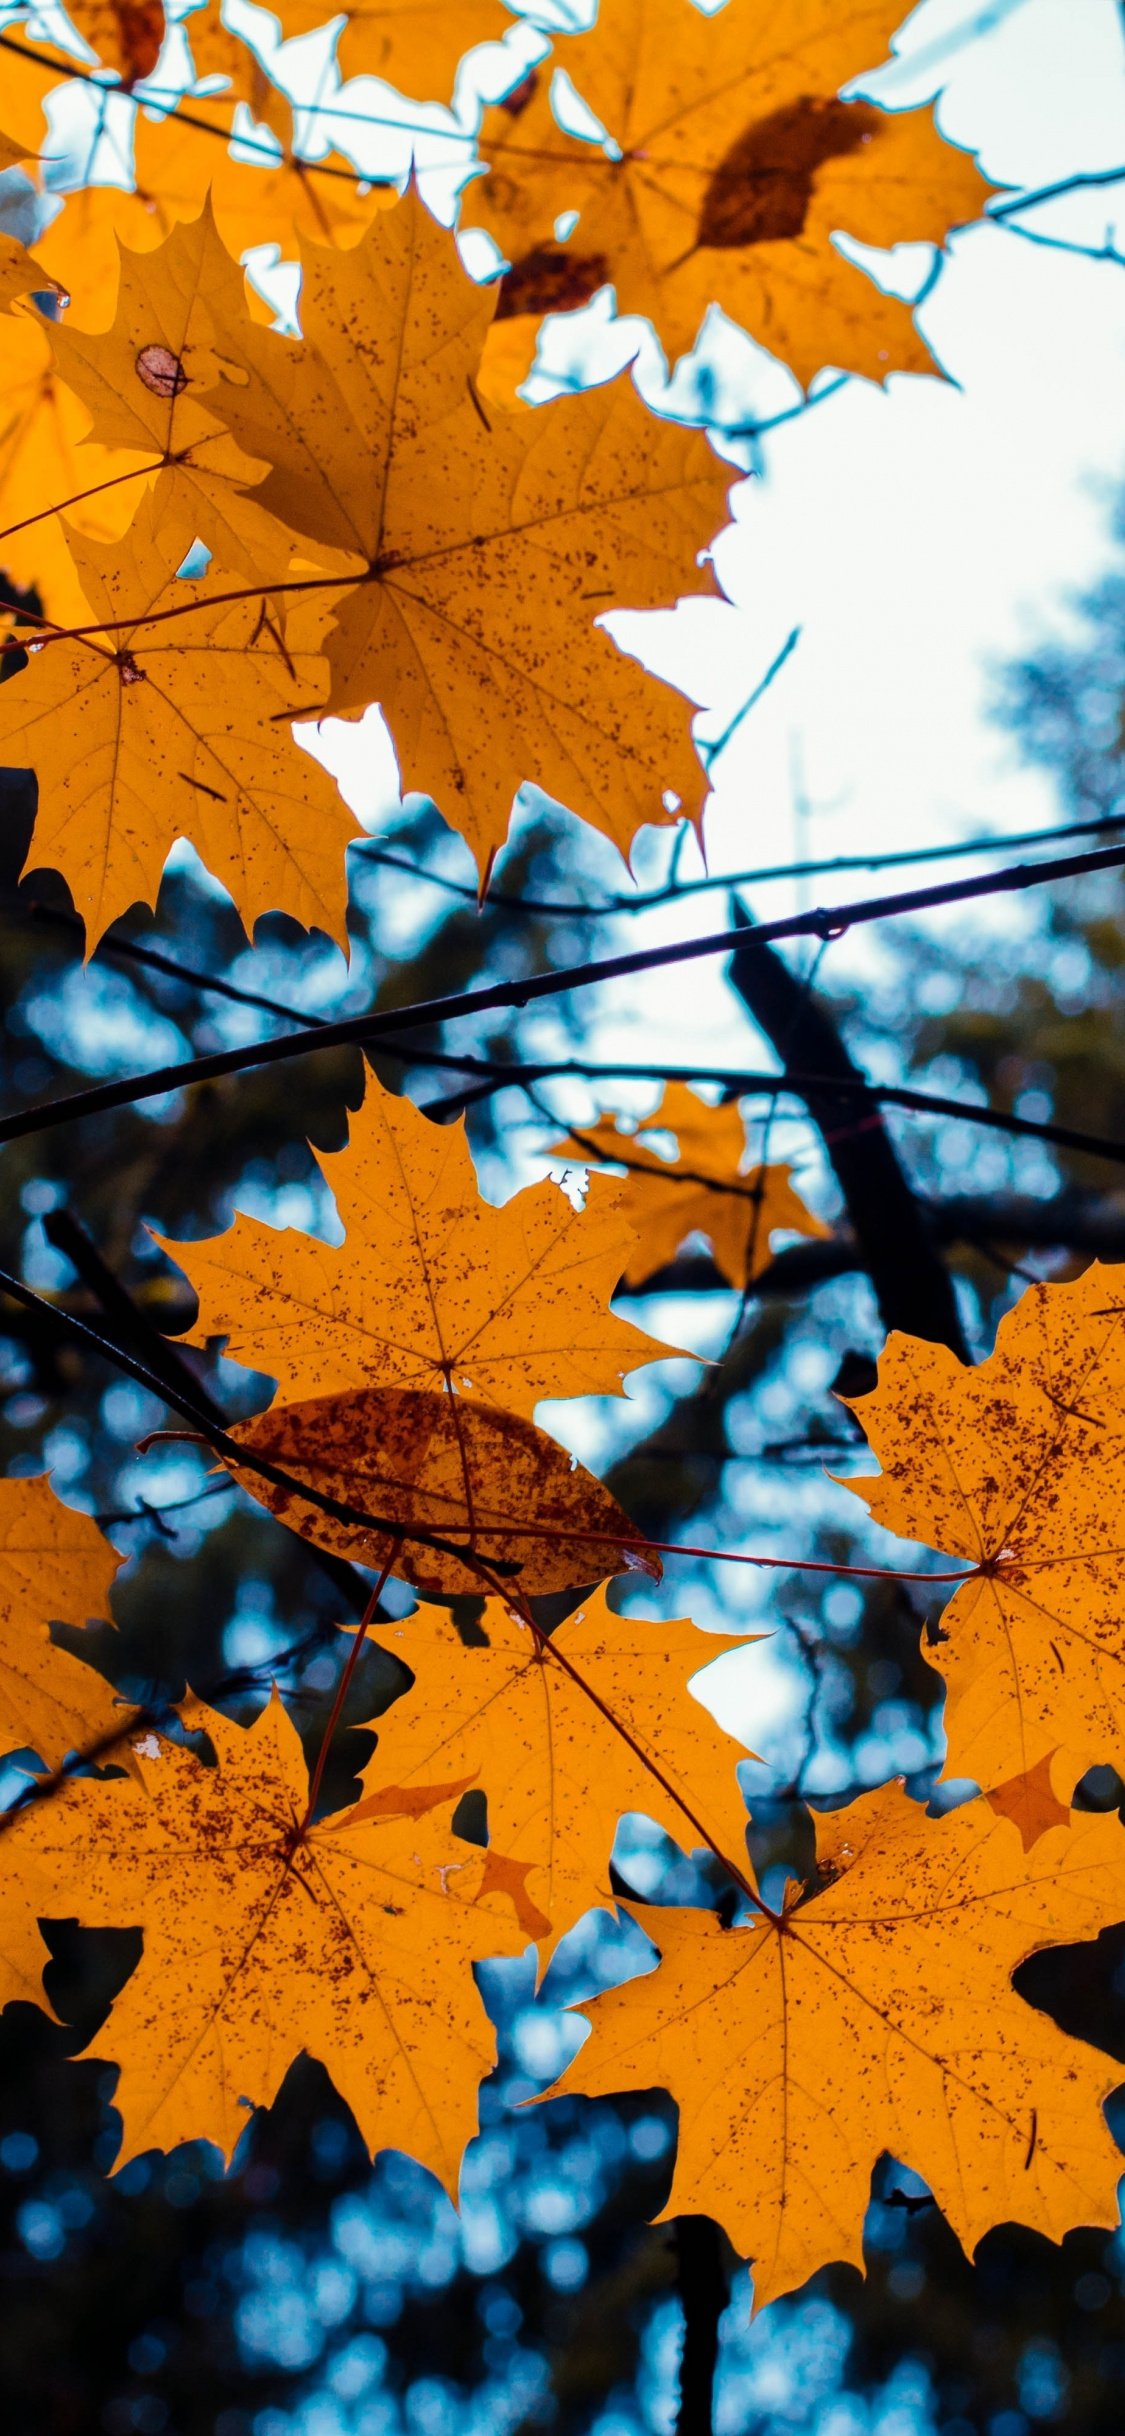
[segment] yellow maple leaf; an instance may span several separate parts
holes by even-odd
[[[943,1614],[944,1640],[925,1654],[946,1678],[947,1773],[993,1787],[1026,1773],[1060,1747],[1070,1768],[1068,1792],[1088,1766],[1106,1762],[1125,1772],[1125,1627],[1121,1616],[1119,1520],[1125,1489],[1125,1436],[1120,1425],[1125,1379],[1125,1269],[1093,1263],[1078,1280],[1031,1286],[1000,1322],[994,1351],[984,1363],[967,1368],[947,1349],[894,1332],[880,1358],[877,1388],[852,1402],[882,1468],[881,1476],[847,1483],[884,1527],[966,1561],[977,1569]]]
[[[1125,1906],[1125,1839],[1118,1817],[1075,1814],[1070,1828],[1053,1827],[1023,1856],[1016,1827],[978,1799],[935,1822],[893,1784],[816,1823],[819,1863],[831,1882],[806,1905],[724,1929],[712,1912],[630,1907],[659,1949],[659,1967],[582,2007],[594,2031],[555,2089],[593,2094],[663,2086],[680,2108],[675,2178],[661,2220],[704,2212],[724,2225],[737,2250],[753,2260],[756,2305],[797,2286],[833,2259],[862,2266],[862,2230],[873,2168],[884,2151],[923,2177],[961,2242],[970,2252],[992,2226],[1017,2220],[1057,2240],[1077,2224],[1115,2225],[1120,2156],[1100,2108],[1120,2079],[1120,2064],[1064,2032],[1014,1991],[1011,1974],[1032,1951],[1098,1934]]]
[[[347,1234],[340,1248],[239,1214],[226,1234],[194,1244],[157,1238],[190,1279],[201,1306],[189,1343],[224,1337],[229,1358],[276,1378],[286,1402],[363,1387],[448,1388],[527,1416],[544,1397],[621,1392],[626,1372],[676,1350],[612,1314],[606,1306],[633,1249],[632,1231],[619,1216],[619,1190],[601,1179],[581,1212],[548,1180],[524,1189],[499,1209],[480,1196],[463,1122],[440,1126],[371,1077],[343,1152],[315,1153]]]
[[[826,363],[881,381],[891,370],[931,371],[936,367],[905,303],[882,293],[834,245],[836,231],[881,248],[903,240],[943,243],[950,228],[978,217],[990,191],[971,158],[940,139],[929,112],[892,113],[836,98],[843,86],[877,64],[903,15],[899,0],[788,0],[784,10],[738,0],[707,16],[687,0],[601,0],[597,26],[567,43],[567,72],[611,140],[609,146],[563,133],[550,110],[550,80],[542,71],[516,114],[500,104],[487,113],[480,142],[490,170],[464,199],[462,225],[487,227],[512,262],[512,308],[524,314],[582,302],[607,280],[614,283],[619,313],[649,316],[671,360],[693,345],[706,309],[714,301],[806,382]],[[556,215],[573,209],[581,217],[561,245],[553,236]]]
[[[357,0],[346,8],[337,54],[343,78],[372,73],[418,99],[449,99],[461,56],[472,47],[486,42],[499,41],[516,20],[500,0]],[[286,39],[324,24],[323,0],[280,0],[279,11]]]
[[[184,105],[189,115],[138,116],[134,132],[135,192],[107,186],[87,186],[64,197],[64,209],[36,243],[39,258],[74,296],[81,317],[92,325],[112,317],[118,286],[118,244],[143,253],[163,243],[181,221],[194,220],[209,203],[220,240],[236,260],[255,246],[276,242],[287,259],[294,258],[302,234],[343,246],[355,242],[376,215],[397,201],[395,187],[374,187],[364,194],[353,170],[333,153],[322,163],[306,163],[286,149],[279,161],[235,160],[230,149],[231,101],[193,97]],[[274,314],[251,288],[247,309],[268,324]]]
[[[259,329],[241,352],[247,385],[226,384],[206,399],[244,448],[273,467],[256,496],[286,525],[317,545],[347,550],[360,579],[341,598],[326,648],[334,680],[328,708],[347,715],[378,699],[396,742],[404,787],[427,790],[468,841],[483,870],[504,838],[516,789],[533,779],[603,830],[626,853],[640,823],[666,820],[669,791],[696,818],[705,788],[684,702],[622,657],[594,619],[615,605],[649,608],[714,585],[694,561],[722,517],[729,478],[699,433],[651,418],[628,378],[523,415],[493,415],[482,407],[473,379],[495,298],[466,279],[453,243],[410,192],[349,251],[303,247],[302,344]]]
[[[43,105],[48,95],[64,82],[67,68],[74,65],[73,54],[42,38],[28,39],[27,20],[7,19],[2,28],[3,121],[9,144],[19,144],[18,160],[39,156],[47,142],[47,124]]]
[[[63,874],[86,924],[89,950],[115,918],[138,900],[153,904],[167,855],[176,837],[187,837],[229,891],[248,929],[266,910],[279,909],[347,944],[344,850],[358,828],[326,772],[291,740],[289,721],[324,689],[323,661],[301,646],[299,611],[283,633],[264,598],[225,600],[222,577],[190,583],[174,575],[181,542],[170,551],[146,496],[125,539],[113,547],[72,539],[79,579],[96,619],[130,621],[121,629],[76,640],[49,641],[36,648],[27,668],[0,688],[0,755],[39,776],[39,807],[28,867],[51,866]],[[160,614],[197,603],[190,616]]]
[[[449,1792],[396,1804],[387,1790],[381,1815],[355,1825],[346,1811],[299,1832],[310,1790],[299,1739],[276,1693],[249,1733],[197,1703],[186,1721],[206,1731],[220,1763],[210,1768],[175,1743],[146,1736],[136,1752],[144,1789],[124,1780],[71,1779],[52,1799],[32,1805],[9,1831],[7,1879],[46,1915],[76,1915],[85,1926],[142,1926],[144,1955],[92,2047],[122,2067],[115,2102],[125,2120],[121,2162],[146,2149],[207,2137],[229,2159],[247,2123],[247,2106],[271,2105],[290,2064],[303,2049],[324,2064],[372,2151],[389,2146],[413,2153],[455,2195],[461,2154],[476,2129],[477,2086],[495,2060],[495,2039],[469,1968],[476,1958],[519,1949],[520,1933],[473,1904],[481,1863],[434,1812]]]
[[[91,1619],[109,1617],[108,1592],[122,1560],[89,1517],[62,1504],[45,1478],[0,1481],[0,1749],[28,1748],[53,1770],[72,1752],[83,1752],[125,1729],[132,1712],[117,1705],[111,1685],[91,1666],[51,1641],[48,1628],[53,1621],[84,1628]]]
[[[287,571],[293,539],[244,490],[264,472],[260,461],[245,457],[222,424],[199,402],[201,392],[223,377],[225,356],[252,325],[245,301],[244,275],[219,238],[209,202],[196,221],[175,227],[158,246],[139,253],[120,246],[120,279],[113,328],[94,334],[67,321],[50,332],[59,372],[89,411],[94,443],[144,452],[155,476],[155,520],[187,550],[197,537],[210,549],[216,568],[244,574],[251,582],[278,579]]]
[[[0,126],[0,171],[17,166],[34,155],[36,148],[14,138]]]
[[[42,268],[19,240],[0,231],[0,312],[10,313],[18,300],[49,288],[52,284]]]
[[[48,323],[23,311],[0,318],[0,565],[21,589],[36,588],[46,616],[63,626],[83,621],[88,609],[60,516],[44,512],[68,502],[68,522],[89,538],[109,542],[123,535],[133,511],[138,490],[132,481],[117,483],[115,478],[143,466],[143,457],[85,445],[90,416],[59,377],[53,362]]]
[[[712,1839],[747,1874],[746,1815],[734,1767],[746,1750],[723,1731],[687,1684],[714,1660],[758,1637],[704,1633],[686,1618],[655,1622],[612,1613],[600,1588],[543,1643],[502,1599],[489,1599],[479,1624],[487,1646],[464,1646],[450,1617],[425,1607],[401,1625],[385,1627],[373,1637],[411,1668],[416,1682],[394,1709],[395,1771],[401,1785],[475,1781],[487,1795],[489,1846],[521,1866],[528,1896],[545,1920],[539,1934],[541,1971],[560,1940],[588,1908],[614,1901],[608,1869],[618,1820],[627,1812],[642,1811],[682,1844]]]
[[[562,1138],[551,1150],[587,1164],[593,1159],[624,1165],[628,1171],[620,1202],[622,1217],[636,1230],[638,1242],[623,1276],[626,1285],[638,1286],[673,1258],[687,1236],[698,1230],[710,1239],[717,1267],[733,1286],[743,1289],[770,1264],[772,1231],[782,1229],[825,1238],[831,1231],[812,1214],[790,1183],[791,1169],[783,1164],[747,1168],[743,1119],[734,1103],[710,1107],[683,1083],[667,1084],[658,1108],[628,1133],[610,1113]],[[639,1136],[658,1130],[675,1135],[678,1156],[670,1163]]]
[[[273,1406],[267,1413],[232,1428],[230,1436],[285,1473],[284,1484],[224,1455],[243,1487],[306,1540],[439,1595],[477,1594],[512,1582],[527,1596],[568,1589],[631,1569],[659,1580],[661,1564],[607,1489],[529,1419],[461,1395],[392,1388],[359,1390]],[[301,1494],[297,1481],[346,1510],[335,1513]]]

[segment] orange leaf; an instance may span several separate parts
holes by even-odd
[[[941,140],[929,112],[894,113],[836,97],[861,71],[873,69],[902,18],[902,0],[788,0],[783,12],[740,0],[706,15],[686,0],[601,0],[596,28],[567,42],[566,70],[612,142],[607,146],[564,133],[550,109],[551,76],[540,70],[516,113],[502,102],[487,112],[480,141],[491,168],[463,201],[462,226],[486,226],[509,258],[511,310],[550,312],[613,282],[619,313],[648,315],[670,359],[691,347],[712,302],[791,366],[803,384],[827,363],[881,380],[892,370],[931,371],[936,367],[905,303],[878,290],[836,247],[837,231],[883,249],[901,240],[943,242],[950,227],[978,218],[990,191],[970,157]],[[554,240],[555,217],[573,209],[580,217],[573,237]]]
[[[126,2125],[121,2159],[197,2137],[213,2140],[229,2161],[252,2107],[272,2104],[290,2063],[303,2049],[324,2063],[371,2150],[394,2146],[417,2156],[455,2194],[462,2148],[475,2131],[477,2083],[495,2060],[495,2039],[470,1972],[474,1959],[520,1948],[520,1935],[473,1904],[481,1864],[430,1809],[356,1821],[348,1812],[322,1820],[294,1843],[309,1784],[297,1734],[276,1694],[249,1733],[196,1703],[186,1722],[207,1732],[220,1764],[210,1768],[175,1743],[146,1737],[137,1754],[144,1790],[126,1781],[70,1780],[57,1795],[30,1808],[9,1831],[7,1882],[49,1916],[76,1915],[85,1926],[142,1926],[144,1957],[92,2044],[122,2068],[115,2100]]]
[[[1051,1780],[1053,1753],[1044,1756],[1033,1769],[992,1790],[986,1797],[989,1805],[996,1814],[1010,1819],[1018,1828],[1025,1852],[1031,1850],[1041,1835],[1054,1825],[1069,1823],[1069,1807],[1057,1799]]]
[[[324,663],[315,650],[301,649],[299,610],[282,630],[263,597],[223,600],[229,584],[220,576],[189,583],[175,574],[183,539],[160,528],[153,498],[146,495],[123,542],[108,546],[72,538],[74,562],[96,618],[131,621],[99,638],[45,644],[0,691],[0,750],[10,762],[36,770],[40,805],[27,867],[60,870],[87,925],[88,951],[115,918],[139,900],[153,905],[166,858],[177,836],[190,839],[211,871],[227,886],[248,930],[262,913],[276,908],[347,943],[344,849],[358,827],[324,769],[293,742],[289,722],[324,689]],[[192,605],[192,615],[161,622],[162,610]]]
[[[649,609],[715,586],[696,558],[722,520],[729,479],[700,433],[651,417],[627,378],[524,415],[498,415],[484,409],[473,382],[496,296],[466,279],[453,242],[410,193],[349,251],[303,246],[302,344],[261,328],[239,348],[244,385],[227,381],[206,399],[244,449],[274,468],[255,495],[285,525],[318,546],[347,551],[357,581],[341,593],[326,650],[333,674],[330,711],[354,714],[378,700],[396,743],[404,788],[425,789],[468,841],[483,872],[505,838],[514,797],[525,780],[538,783],[609,835],[625,855],[640,824],[668,820],[667,794],[697,819],[705,790],[685,704],[621,655],[596,621],[616,606]]]
[[[371,1524],[335,1518],[248,1468],[228,1466],[248,1491],[306,1539],[380,1571],[384,1565],[424,1590],[444,1595],[483,1592],[499,1575],[533,1596],[636,1568],[658,1579],[661,1566],[609,1492],[531,1422],[462,1397],[384,1388],[273,1406],[269,1412],[232,1429],[230,1436],[318,1491],[373,1518]],[[432,1534],[453,1547],[426,1546]]]
[[[82,1628],[93,1618],[109,1618],[108,1593],[122,1560],[89,1517],[62,1505],[45,1478],[0,1481],[0,1750],[28,1747],[53,1770],[72,1752],[82,1752],[124,1730],[129,1712],[116,1702],[112,1687],[93,1667],[51,1641],[47,1626],[54,1621]],[[107,1754],[119,1765],[128,1753]]]
[[[789,1166],[760,1166],[744,1171],[746,1150],[743,1121],[735,1104],[710,1107],[684,1084],[668,1084],[659,1107],[630,1133],[608,1114],[554,1143],[552,1150],[586,1163],[593,1157],[627,1167],[627,1180],[621,1196],[622,1215],[636,1230],[638,1241],[623,1277],[626,1285],[638,1286],[673,1258],[686,1237],[697,1230],[710,1239],[717,1267],[735,1288],[744,1288],[770,1264],[772,1231],[782,1229],[823,1237],[830,1233],[791,1187]],[[669,1163],[642,1136],[658,1129],[676,1136],[678,1157]]]
[[[1107,1763],[1125,1773],[1125,1645],[1117,1538],[1125,1492],[1125,1442],[1120,1425],[1125,1378],[1125,1268],[1093,1263],[1077,1281],[1031,1286],[1000,1322],[993,1354],[973,1369],[943,1347],[893,1333],[880,1359],[877,1388],[853,1402],[883,1473],[848,1483],[881,1525],[980,1568],[955,1594],[943,1617],[944,1639],[924,1654],[947,1678],[948,1773],[992,1788],[1027,1774],[1056,1749],[1065,1753],[1070,1789],[1089,1765]]]
[[[481,1622],[485,1645],[464,1646],[451,1619],[429,1608],[374,1636],[414,1672],[415,1684],[393,1708],[396,1767],[406,1782],[478,1780],[487,1797],[490,1845],[530,1878],[529,1897],[543,1914],[541,1966],[585,1910],[614,1901],[608,1867],[619,1818],[634,1810],[650,1816],[680,1843],[701,1845],[708,1836],[747,1879],[746,1812],[734,1767],[746,1751],[721,1729],[689,1686],[712,1661],[758,1637],[703,1633],[687,1619],[655,1622],[612,1613],[600,1589],[554,1630],[547,1646],[499,1598],[488,1601]],[[480,1899],[506,1886],[495,1872],[481,1886]]]
[[[594,2031],[555,2088],[592,2094],[665,2087],[680,2108],[676,2172],[662,2219],[703,2212],[722,2222],[739,2252],[752,2258],[757,2305],[801,2284],[824,2263],[843,2259],[862,2269],[862,2231],[874,2165],[885,2151],[922,2176],[964,2247],[971,2251],[993,2224],[1021,2221],[1057,2241],[1076,2224],[1116,2225],[1120,2156],[1100,2108],[1120,2079],[1120,2064],[1064,2032],[1014,1991],[1011,1974],[1032,1951],[1096,1935],[1125,1911],[1125,1838],[1118,1817],[1076,1814],[1071,1829],[1052,1828],[1022,1857],[1016,1828],[978,1799],[933,1822],[893,1784],[816,1823],[824,1890],[780,1920],[752,1919],[726,1930],[711,1912],[630,1907],[660,1951],[660,1966],[582,2007]]]
[[[23,311],[0,317],[0,385],[6,410],[0,436],[0,564],[17,585],[36,588],[46,615],[63,626],[82,622],[89,613],[60,516],[46,512],[90,488],[144,465],[143,456],[85,445],[90,416],[54,371],[48,323]],[[124,533],[135,507],[140,484],[129,481],[70,508],[69,526],[95,540],[114,541]]]
[[[244,493],[263,471],[261,461],[244,457],[220,421],[200,403],[200,394],[218,380],[243,331],[254,329],[245,303],[245,276],[218,236],[209,201],[196,221],[176,228],[150,252],[119,248],[120,276],[113,327],[94,334],[68,320],[50,332],[59,372],[92,416],[91,440],[107,447],[139,451],[158,472],[154,514],[163,532],[176,537],[181,558],[197,537],[211,551],[215,569],[240,573],[252,583],[282,578],[292,556],[292,537]]]
[[[344,1152],[314,1154],[334,1194],[347,1239],[341,1248],[239,1215],[224,1236],[195,1244],[157,1238],[190,1279],[201,1304],[191,1343],[224,1336],[229,1358],[275,1377],[288,1401],[363,1386],[451,1387],[529,1417],[542,1397],[621,1392],[625,1373],[675,1350],[609,1312],[608,1300],[632,1254],[634,1235],[618,1214],[619,1190],[600,1180],[581,1212],[549,1181],[526,1188],[499,1210],[481,1199],[463,1122],[441,1127],[370,1077],[363,1106],[350,1116],[350,1141]]]
[[[372,74],[419,99],[449,100],[460,57],[474,45],[501,40],[514,18],[498,0],[357,0],[346,9],[346,21],[339,37],[338,58],[343,78]],[[280,0],[279,9],[284,34],[287,39],[324,24],[324,0]]]

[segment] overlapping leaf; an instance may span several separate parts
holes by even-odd
[[[712,1838],[745,1871],[747,1819],[734,1767],[744,1750],[717,1726],[688,1682],[726,1652],[746,1645],[744,1636],[700,1632],[688,1619],[654,1622],[613,1614],[599,1589],[543,1643],[502,1599],[489,1599],[479,1625],[484,1642],[465,1646],[450,1618],[428,1607],[376,1638],[412,1669],[416,1682],[392,1714],[396,1774],[402,1785],[477,1782],[487,1795],[490,1848],[518,1867],[527,1900],[543,1918],[538,1933],[543,1968],[561,1937],[588,1908],[613,1900],[608,1867],[618,1820],[629,1811],[643,1811],[682,1844]]]
[[[515,20],[500,0],[357,0],[346,8],[337,54],[343,77],[371,74],[420,99],[450,99],[460,57],[475,45],[500,40]],[[281,0],[280,13],[285,36],[296,36],[324,23],[324,0]]]
[[[831,1231],[812,1215],[790,1183],[791,1168],[780,1164],[747,1168],[744,1124],[735,1104],[708,1107],[684,1084],[668,1084],[657,1109],[631,1133],[608,1113],[588,1127],[581,1126],[552,1147],[583,1163],[592,1159],[626,1165],[627,1175],[621,1199],[622,1216],[635,1228],[638,1240],[623,1278],[627,1285],[638,1286],[673,1258],[686,1237],[697,1230],[710,1239],[717,1267],[733,1286],[744,1289],[770,1263],[772,1231],[784,1229],[824,1237]],[[649,1132],[670,1132],[676,1139],[677,1157],[670,1162],[642,1137]]]
[[[242,1484],[304,1538],[379,1571],[386,1568],[437,1595],[476,1594],[509,1580],[530,1596],[562,1590],[630,1569],[659,1579],[661,1564],[605,1487],[531,1421],[466,1397],[412,1390],[363,1390],[273,1407],[269,1412],[232,1430],[231,1435],[287,1474],[282,1486],[247,1467],[237,1471]],[[351,1510],[334,1516],[287,1485],[294,1478]]]
[[[288,723],[324,692],[324,661],[302,645],[300,612],[294,612],[283,631],[264,597],[224,599],[225,578],[190,583],[174,575],[182,541],[170,550],[146,498],[124,542],[112,547],[72,540],[82,590],[109,632],[45,644],[0,693],[0,754],[7,763],[36,770],[40,804],[28,865],[61,870],[85,919],[89,946],[134,901],[154,902],[166,856],[178,835],[191,839],[209,869],[227,886],[248,929],[265,910],[280,909],[346,943],[344,849],[358,828],[324,770],[293,742]],[[193,604],[191,616],[161,617],[182,604]]]
[[[51,1641],[48,1626],[54,1622],[79,1627],[109,1615],[108,1592],[122,1560],[89,1517],[64,1505],[44,1478],[0,1481],[0,1750],[30,1749],[52,1770],[72,1752],[82,1752],[123,1729],[130,1713],[117,1705],[111,1687],[95,1669]]]
[[[854,1405],[883,1470],[879,1478],[849,1483],[885,1527],[967,1561],[976,1570],[944,1613],[945,1640],[925,1654],[947,1679],[948,1774],[995,1787],[1032,1769],[1051,1752],[1062,1749],[1055,1782],[1068,1793],[1089,1764],[1125,1765],[1125,1625],[1121,1603],[1121,1515],[1125,1491],[1125,1269],[1094,1264],[1075,1282],[1033,1285],[1001,1321],[993,1354],[976,1368],[964,1367],[948,1349],[894,1333],[880,1359],[878,1387]]]
[[[349,251],[303,247],[302,344],[261,329],[243,347],[244,387],[227,382],[207,400],[245,450],[274,468],[256,495],[282,522],[317,544],[349,551],[358,580],[341,599],[327,650],[332,672],[331,711],[354,713],[377,699],[395,738],[404,787],[425,789],[468,840],[483,871],[504,838],[516,789],[532,779],[605,831],[626,853],[640,823],[667,819],[670,793],[695,817],[704,791],[685,704],[622,657],[594,619],[615,605],[648,608],[713,585],[695,560],[721,520],[728,479],[700,434],[650,417],[627,379],[519,417],[485,412],[473,383],[495,297],[466,280],[451,239],[429,218],[412,191]]]
[[[692,345],[708,306],[714,301],[807,382],[826,363],[880,380],[892,370],[932,371],[932,359],[905,303],[876,289],[833,243],[838,230],[879,248],[904,240],[943,243],[950,228],[978,217],[989,191],[970,157],[940,140],[929,112],[893,113],[837,99],[842,86],[879,64],[902,15],[901,0],[790,0],[783,10],[737,0],[708,15],[685,0],[601,0],[596,27],[567,43],[566,71],[612,142],[605,146],[563,133],[552,114],[548,73],[487,114],[480,142],[489,173],[464,199],[463,224],[488,228],[511,261],[504,309],[527,316],[582,303],[607,281],[615,286],[618,312],[648,315],[671,359]],[[560,243],[553,235],[556,216],[579,212],[577,227]]]
[[[1122,2069],[1016,1995],[1011,1974],[1032,1951],[1097,1934],[1125,1910],[1125,1838],[1118,1817],[1075,1814],[1070,1828],[1052,1827],[1025,1856],[1016,1827],[979,1799],[935,1822],[893,1784],[816,1823],[819,1866],[830,1882],[805,1906],[724,1929],[712,1912],[634,1909],[661,1954],[658,1967],[584,2006],[593,2033],[556,2088],[598,2093],[665,2087],[680,2108],[676,2171],[663,2218],[706,2212],[725,2226],[737,2250],[753,2260],[757,2304],[795,2287],[832,2259],[862,2265],[862,2228],[875,2162],[886,2151],[925,2179],[960,2241],[971,2250],[991,2226],[1016,2220],[1058,2240],[1075,2224],[1115,2225],[1120,2156],[1100,2109]]]
[[[585,1209],[577,1212],[556,1185],[544,1182],[519,1192],[501,1210],[482,1200],[462,1122],[441,1127],[370,1079],[364,1104],[350,1119],[350,1142],[341,1153],[316,1153],[347,1234],[340,1248],[239,1215],[226,1235],[195,1244],[160,1240],[185,1271],[201,1303],[192,1343],[223,1336],[230,1358],[275,1377],[286,1402],[362,1387],[450,1388],[526,1416],[543,1397],[621,1392],[625,1372],[674,1350],[609,1312],[608,1301],[632,1255],[634,1237],[620,1216],[618,1188],[596,1179]]]
[[[115,2100],[125,2124],[122,2158],[196,2137],[213,2140],[229,2159],[247,2122],[246,2106],[268,2106],[301,2049],[323,2062],[371,2149],[401,2147],[420,2159],[455,2193],[461,2154],[476,2128],[476,2086],[495,2060],[495,2039],[471,1975],[471,1961],[522,1945],[519,1930],[473,1905],[481,1859],[449,1834],[446,1790],[394,1799],[393,1776],[383,1771],[380,1815],[337,1814],[297,1837],[309,1795],[299,1739],[276,1695],[249,1733],[199,1705],[188,1722],[206,1731],[220,1764],[210,1768],[177,1744],[147,1736],[136,1751],[144,1789],[124,1780],[70,1780],[57,1796],[32,1806],[9,1832],[5,1854],[9,1883],[45,1916],[74,1915],[86,1926],[142,1926],[144,1957],[95,2040],[96,2052],[122,2067]]]
[[[120,251],[120,281],[113,327],[98,335],[76,326],[69,319],[51,333],[60,374],[90,412],[93,442],[146,453],[157,476],[154,513],[161,530],[179,537],[184,552],[197,537],[211,551],[216,571],[226,569],[258,582],[283,576],[292,555],[292,538],[244,492],[264,471],[260,462],[244,456],[221,423],[198,400],[201,391],[212,387],[251,324],[245,301],[243,273],[218,236],[209,202],[195,222],[178,226],[151,252]]]
[[[71,502],[67,521],[92,540],[114,541],[124,533],[134,509],[138,485],[115,481],[145,463],[137,453],[109,452],[86,442],[90,417],[55,371],[47,323],[25,310],[0,317],[0,564],[21,589],[36,588],[45,614],[63,626],[81,622],[88,611],[61,517],[51,512],[59,502]]]

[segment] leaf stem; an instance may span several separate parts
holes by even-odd
[[[298,1846],[305,1840],[316,1806],[329,1750],[359,1658],[362,1647],[401,1544],[396,1540],[374,1585],[366,1608],[354,1633],[353,1644],[342,1672],[311,1779],[307,1807],[296,1836]]]

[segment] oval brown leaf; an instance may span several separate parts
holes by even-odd
[[[533,1595],[580,1586],[636,1567],[659,1579],[661,1568],[610,1493],[529,1419],[466,1398],[426,1390],[360,1390],[277,1407],[229,1433],[272,1463],[371,1521],[338,1519],[247,1469],[236,1472],[241,1484],[304,1538],[379,1570],[394,1553],[394,1524],[405,1534],[391,1569],[421,1589],[448,1595],[503,1588]],[[445,1546],[426,1545],[432,1534]]]

